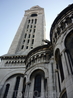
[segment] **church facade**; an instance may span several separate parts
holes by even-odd
[[[51,27],[50,32],[50,41],[46,40],[45,33],[45,20],[44,9],[38,6],[35,6],[25,11],[25,14],[22,20],[15,36],[8,52],[8,53],[2,56],[0,56],[1,60],[0,65],[0,98],[73,98],[73,4],[71,4],[60,13],[55,19]]]

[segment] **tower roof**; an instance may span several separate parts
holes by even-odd
[[[31,10],[43,8],[37,5],[32,7],[29,9]]]

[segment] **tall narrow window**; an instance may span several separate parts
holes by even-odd
[[[28,37],[29,39],[30,37],[30,33]]]
[[[35,25],[37,23],[37,19],[35,19]]]
[[[32,31],[30,28],[30,33]]]
[[[33,32],[35,33],[35,28]]]
[[[23,45],[25,42],[25,40],[23,40]]]
[[[30,23],[30,20],[28,20],[28,23]]]
[[[34,38],[34,34],[32,37]]]
[[[29,43],[29,39],[28,42],[26,43]]]
[[[26,33],[24,37],[26,38],[27,34]]]
[[[35,97],[33,98],[40,97],[41,93],[41,75],[39,74],[35,76],[35,80],[34,87]]]
[[[26,46],[26,49],[28,49],[28,46]]]
[[[32,24],[31,27],[32,29]]]
[[[6,87],[3,98],[7,98],[7,95],[9,90],[10,84],[7,84]]]
[[[20,81],[20,77],[18,76],[16,79],[15,87],[14,90],[12,98],[17,98],[18,89]]]
[[[32,22],[33,24],[33,20],[32,18]]]
[[[33,27],[36,28],[36,26]]]
[[[47,79],[44,79],[44,89],[46,93],[47,90]]]
[[[56,64],[58,65],[59,71],[60,69],[61,81],[63,81],[64,80],[64,76],[63,67],[61,59],[61,57],[59,49],[57,49],[56,52],[55,57],[56,55],[55,60],[56,58]]]
[[[25,48],[24,47],[24,45],[22,45],[21,49]]]
[[[27,25],[27,30],[29,27],[29,25]]]
[[[34,39],[32,39],[32,45],[34,43]]]

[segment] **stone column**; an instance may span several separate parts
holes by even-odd
[[[28,98],[28,84],[26,82],[25,94],[24,93],[24,98]]]
[[[59,87],[58,78],[58,73],[55,69],[55,84],[56,94],[56,98],[58,98],[59,91]]]
[[[66,84],[67,97],[69,98],[73,98],[73,77],[71,71],[72,69],[69,67],[73,65],[69,65],[72,64],[70,58],[71,57],[67,57],[70,55],[65,52],[66,64],[67,67],[68,65],[69,74],[66,79],[65,86]],[[70,60],[70,61],[69,62],[69,60]]]
[[[62,62],[62,64],[64,73],[65,79],[67,77],[69,73],[69,69],[67,63],[68,65],[68,60],[66,63],[66,55],[63,51],[62,53],[62,58],[61,56]]]
[[[67,56],[68,54],[69,64],[71,68],[70,69],[72,74],[73,72],[73,66],[71,57],[69,53],[68,52]]]
[[[33,98],[34,92],[34,77],[31,81],[29,93],[29,98]]]
[[[68,73],[71,74],[70,66],[67,54],[65,51],[65,60],[67,68]]]
[[[51,64],[49,64],[49,72],[48,85],[48,98],[56,98],[54,97],[53,96],[53,84],[54,86],[52,78],[52,73]]]

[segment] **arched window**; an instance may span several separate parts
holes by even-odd
[[[65,41],[66,52],[68,57],[70,68],[73,75],[73,29],[67,36],[65,40]]]
[[[36,14],[32,14],[31,17],[36,17],[38,15]]]
[[[66,48],[70,54],[72,61],[73,63],[73,29],[67,36],[65,40],[65,44]]]
[[[40,97],[41,93],[41,75],[39,74],[38,73],[35,77],[34,89],[34,98],[35,98],[35,96],[38,97]]]
[[[57,49],[55,55],[56,64],[57,64],[59,71],[60,69],[61,81],[65,80],[64,79],[64,75],[63,68],[62,64],[61,57],[59,49]]]
[[[36,69],[38,70],[34,70],[31,74],[30,77],[31,85],[35,84],[34,85],[32,90],[33,96],[33,98],[38,98],[42,97],[43,93],[43,91],[47,92],[47,88],[44,88],[44,80],[46,84],[45,86],[47,86],[47,81],[45,79],[45,74],[43,70],[39,69]]]
[[[3,98],[7,98],[7,95],[9,90],[10,84],[7,84],[6,87]]]
[[[17,98],[18,89],[20,81],[20,77],[19,75],[16,79],[16,81],[13,94],[12,98]]]

